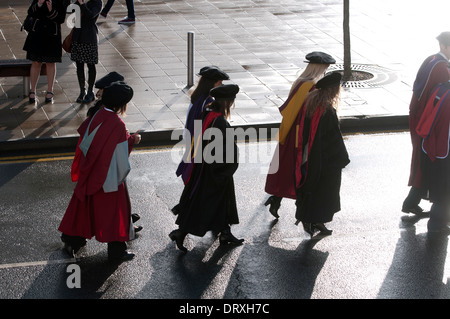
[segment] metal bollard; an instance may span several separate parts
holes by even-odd
[[[187,66],[188,70],[187,71],[187,86],[191,88],[194,84],[194,32],[188,32],[187,54]]]

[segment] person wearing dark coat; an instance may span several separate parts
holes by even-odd
[[[314,51],[305,55],[307,66],[300,76],[295,80],[292,86],[287,99],[279,108],[282,119],[279,130],[278,137],[278,143],[269,167],[269,171],[266,178],[265,191],[271,195],[265,202],[265,206],[269,205],[269,211],[275,218],[279,218],[278,212],[283,198],[296,199],[295,175],[294,174],[297,163],[295,155],[298,147],[297,138],[300,111],[303,106],[307,94],[315,89],[315,83],[323,77],[330,65],[336,63],[336,60],[330,55],[324,52]]]
[[[36,103],[36,89],[42,64],[45,63],[47,78],[47,90],[44,102],[49,103],[53,101],[53,89],[56,73],[56,63],[61,63],[62,53],[62,48],[61,25],[65,20],[67,4],[65,0],[33,0],[27,12],[33,19],[32,29],[28,34],[24,44],[23,49],[27,52],[26,58],[32,61],[30,72],[30,79],[31,87],[29,93],[29,104]]]
[[[219,238],[220,244],[229,244],[240,245],[244,240],[238,239],[231,233],[230,226],[239,223],[233,176],[238,167],[238,148],[234,139],[234,135],[226,134],[230,126],[227,120],[230,114],[230,109],[239,90],[238,86],[234,84],[228,84],[211,89],[210,94],[215,100],[208,105],[202,116],[203,122],[201,135],[194,146],[198,148],[196,152],[194,166],[189,180],[185,186],[176,210],[171,210],[178,215],[175,223],[180,227],[168,234],[182,252],[188,252],[183,243],[186,235],[190,234],[202,237],[209,231],[220,233]]]
[[[307,95],[300,122],[300,127],[298,135],[298,143],[302,146],[298,148],[297,157],[302,165],[297,167],[296,192],[297,196],[296,203],[296,224],[302,222],[304,230],[312,237],[316,231],[320,231],[322,235],[331,235],[331,230],[327,229],[324,224],[330,222],[336,212],[340,211],[340,191],[342,170],[350,161],[339,126],[336,108],[340,90],[341,75],[337,73],[331,73],[317,82],[316,89]]]
[[[176,171],[176,175],[182,177],[184,183],[186,183],[191,171],[193,164],[191,160],[193,150],[191,148],[192,144],[192,140],[195,136],[195,121],[200,119],[206,105],[212,102],[213,98],[209,94],[212,88],[222,85],[223,80],[229,80],[229,76],[219,68],[215,66],[206,66],[201,68],[198,74],[200,78],[196,87],[192,94],[186,117],[185,130],[183,136],[185,143],[185,152],[183,158]]]
[[[76,101],[78,103],[89,103],[95,100],[95,96],[93,91],[96,78],[96,64],[98,64],[98,29],[96,23],[102,7],[102,0],[78,0],[74,2],[80,6],[81,18],[81,27],[74,29],[72,38],[71,59],[76,63],[77,75],[80,91],[80,93]],[[88,88],[86,92],[86,83],[84,66],[86,63],[88,70]]]

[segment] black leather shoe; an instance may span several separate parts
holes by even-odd
[[[332,230],[328,229],[323,223],[313,223],[312,225],[311,223],[311,228],[313,231],[318,230],[322,236],[327,236],[332,234]]]
[[[53,102],[53,98],[54,94],[53,92],[47,92],[46,95],[45,99],[45,103],[51,103]],[[50,98],[49,96],[50,94]]]
[[[241,245],[244,241],[244,239],[239,239],[234,236],[229,229],[224,231],[222,231],[219,237],[220,244],[223,245],[231,244],[236,245]]]
[[[81,90],[79,95],[76,101],[78,103],[83,103],[84,98],[86,94],[86,92],[83,88],[83,90]]]
[[[29,95],[29,104],[34,104],[36,101],[36,96],[35,92],[30,91],[28,97]]]
[[[84,104],[88,104],[92,102],[93,100],[94,102],[95,97],[94,92],[90,91],[90,92],[86,94],[83,100],[83,101]]]
[[[402,207],[402,212],[406,213],[410,213],[414,214],[419,215],[423,213],[423,209],[419,206],[417,205],[413,207]]]
[[[184,247],[183,244],[185,238],[187,234],[178,229],[173,231],[169,234],[170,239],[176,243],[178,249],[184,252],[187,252],[187,248]]]
[[[143,226],[134,226],[134,231],[135,233],[140,232],[143,228]]]
[[[312,223],[310,223],[302,222],[303,227],[304,231],[308,233],[311,237],[311,239],[314,235],[316,229],[314,228]]]
[[[132,221],[133,223],[137,222],[140,218],[140,215],[139,215],[135,213],[133,214],[131,214]]]

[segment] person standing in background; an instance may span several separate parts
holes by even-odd
[[[81,19],[81,28],[74,28],[72,39],[71,60],[76,63],[77,76],[80,90],[80,93],[76,101],[78,103],[89,103],[95,100],[95,95],[93,91],[96,78],[96,64],[98,64],[98,29],[96,24],[102,5],[102,0],[77,0],[76,4],[80,5]],[[86,63],[88,70],[88,88],[86,93],[86,85],[85,72],[84,67]]]
[[[134,24],[135,22],[134,0],[124,0],[126,1],[127,11],[127,17],[124,18],[117,23],[119,24]],[[108,0],[106,4],[102,10],[100,14],[102,17],[106,18],[109,12],[115,1],[116,0]]]
[[[23,50],[27,51],[26,58],[32,61],[30,72],[30,79],[31,87],[29,93],[29,103],[32,104],[36,102],[36,89],[40,74],[42,63],[45,63],[47,78],[47,91],[45,97],[45,102],[49,103],[53,102],[53,90],[56,74],[56,63],[61,63],[62,55],[62,48],[61,25],[65,21],[66,11],[66,5],[64,0],[33,0],[28,10],[28,15],[34,18],[32,29],[28,34],[24,44]]]

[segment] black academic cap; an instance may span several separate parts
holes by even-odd
[[[335,64],[336,62],[336,60],[330,55],[326,53],[317,51],[313,51],[315,52],[308,53],[305,57],[308,61],[304,61],[308,63],[325,64]]]
[[[229,76],[226,73],[216,66],[206,66],[202,68],[201,68],[199,73],[197,74],[203,77],[218,81],[219,80],[229,80]]]
[[[109,86],[105,87],[102,96],[102,103],[107,107],[114,108],[121,107],[128,103],[132,99],[133,95],[133,89],[128,85],[125,82],[119,81],[110,84]]]
[[[210,90],[210,95],[216,99],[234,99],[239,91],[239,86],[235,84],[225,84],[227,85],[222,85],[214,88]]]
[[[114,82],[119,81],[124,81],[124,77],[120,74],[114,71],[109,73],[95,82],[95,88],[99,89],[103,89],[107,86]]]
[[[450,32],[442,32],[437,38],[438,42],[443,44],[447,46],[449,46],[450,44]]]
[[[337,72],[334,72],[328,75],[327,75],[318,81],[315,86],[317,87],[315,88],[321,89],[339,86],[342,78],[342,76],[341,74]]]

